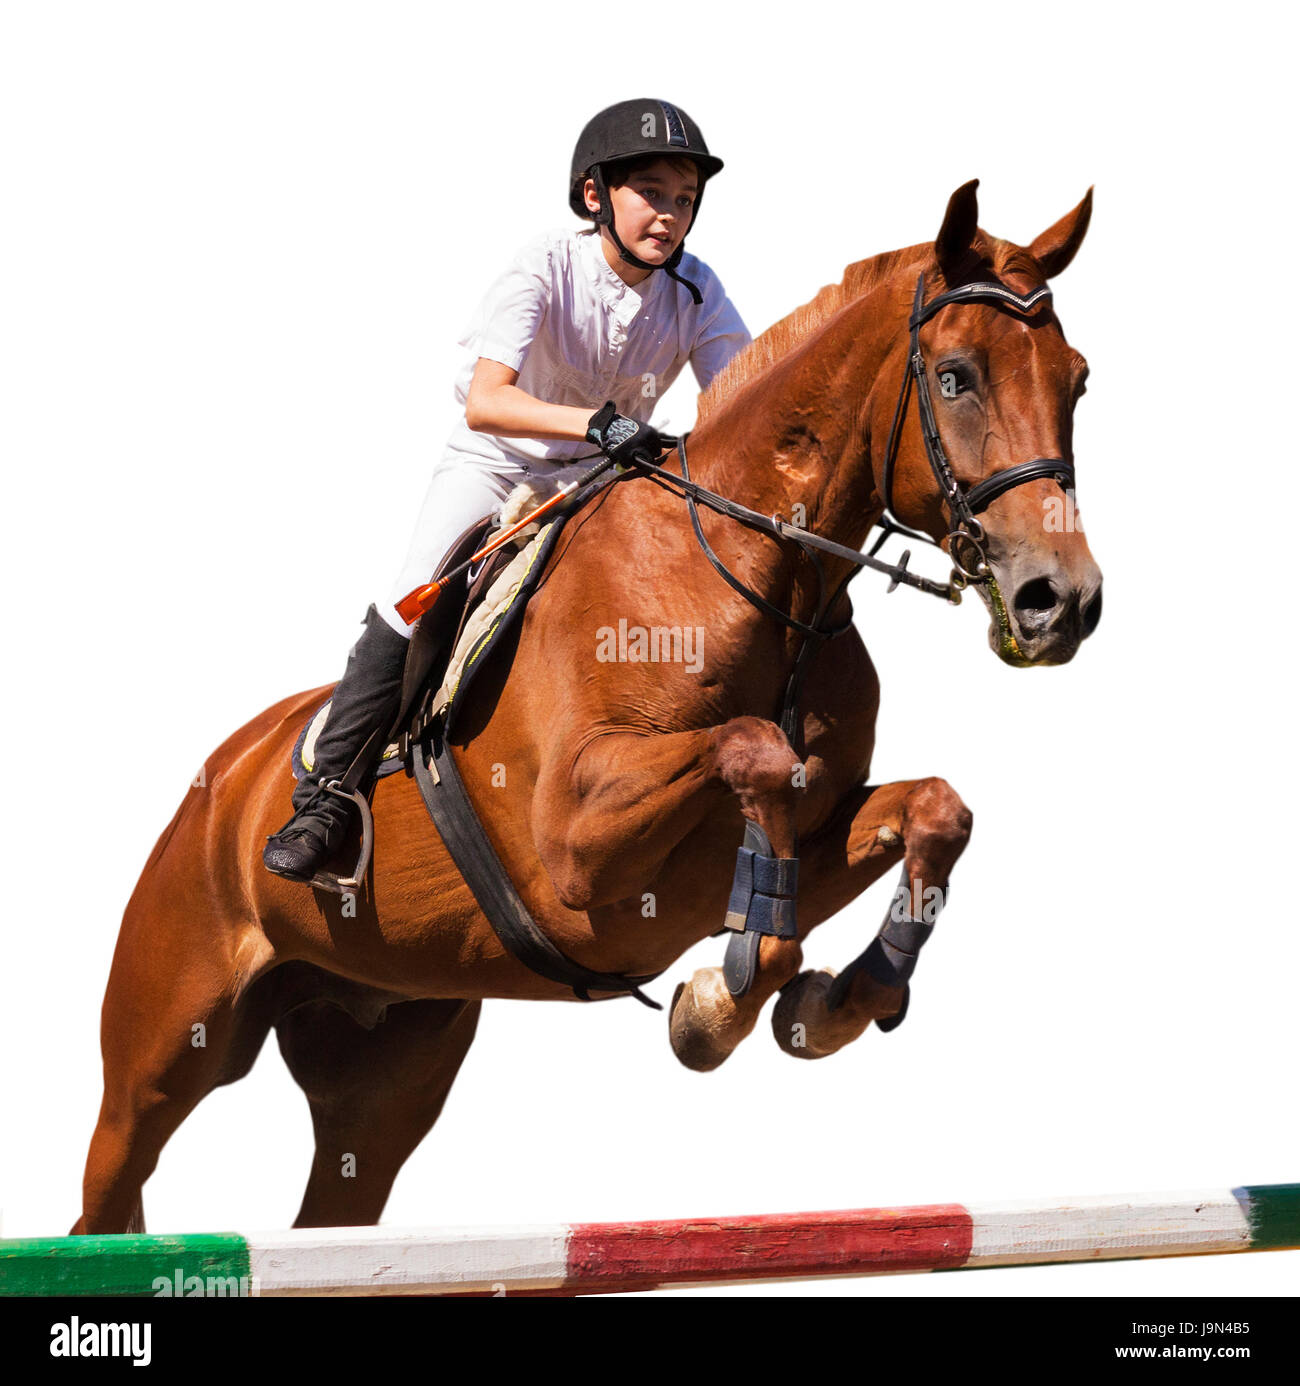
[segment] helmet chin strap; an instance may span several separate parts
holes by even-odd
[[[695,304],[702,305],[702,296],[696,285],[676,272],[684,250],[684,238],[668,260],[660,265],[650,263],[636,256],[625,247],[616,229],[612,203],[601,166],[597,165],[591,174],[600,203],[600,210],[594,214],[595,224],[606,226],[622,259],[635,267],[646,270],[663,269],[669,277],[685,286],[689,291]]]

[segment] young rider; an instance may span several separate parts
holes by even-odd
[[[460,344],[470,351],[455,388],[463,412],[433,473],[408,554],[386,599],[371,606],[316,743],[313,775],[298,782],[293,793],[294,816],[268,840],[262,859],[269,870],[293,880],[308,881],[346,837],[351,804],[323,786],[343,775],[379,725],[395,718],[410,631],[393,604],[430,579],[443,556],[472,523],[497,510],[518,482],[525,481],[543,498],[591,465],[592,447],[619,461],[638,451],[659,452],[659,436],[647,421],[656,401],[689,361],[701,390],[751,338],[709,266],[684,251],[684,238],[696,218],[705,182],[724,165],[709,152],[699,128],[681,108],[659,100],[637,99],[610,106],[591,119],[578,139],[571,166],[569,206],[595,224],[583,230],[549,232],[528,243],[485,296]]]

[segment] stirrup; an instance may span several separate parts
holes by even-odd
[[[317,871],[308,884],[312,887],[338,894],[353,894],[359,890],[369,867],[373,843],[373,819],[367,798],[357,790],[350,791],[340,787],[341,781],[337,779],[321,783],[321,788],[348,800],[355,805],[361,815],[362,837],[360,851],[352,874],[346,877],[324,871]]]

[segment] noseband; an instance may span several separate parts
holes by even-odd
[[[893,487],[896,456],[910,391],[915,386],[924,447],[949,517],[949,554],[953,562],[952,584],[956,589],[987,581],[990,573],[984,549],[985,532],[977,516],[997,498],[1020,485],[1044,478],[1055,478],[1067,491],[1075,488],[1074,464],[1061,458],[1037,458],[1005,468],[963,491],[944,449],[929,390],[927,368],[919,343],[919,328],[943,308],[953,303],[979,301],[998,303],[1028,317],[1052,296],[1046,285],[1023,297],[995,280],[965,284],[924,303],[924,272],[918,276],[909,324],[909,359],[893,418],[882,473],[884,512],[880,521],[883,533],[869,552],[874,556],[892,532],[934,544],[930,536],[901,524],[893,510]]]

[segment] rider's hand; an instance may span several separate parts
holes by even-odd
[[[618,413],[612,401],[607,401],[601,409],[592,415],[588,425],[587,438],[601,449],[606,456],[620,464],[631,461],[635,454],[644,454],[653,462],[663,450],[663,444],[657,429]]]

